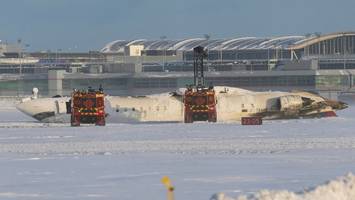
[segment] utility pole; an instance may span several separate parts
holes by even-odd
[[[58,56],[58,52],[61,52],[63,50],[61,49],[57,49],[56,53],[55,62],[55,68],[57,68],[58,60],[59,60]]]
[[[166,58],[166,49],[164,45],[163,47],[163,72],[165,72]],[[163,41],[168,37],[164,35],[162,36],[160,36],[161,41]]]
[[[206,47],[206,51],[205,49],[206,53],[206,62],[208,67],[209,65],[208,70],[209,71],[210,71],[209,67],[210,69],[209,60],[209,48],[208,50],[209,46],[208,48],[209,44],[209,41],[211,37],[211,35],[207,33],[208,34],[204,34],[204,37],[207,42]]]
[[[21,42],[22,44],[22,40],[20,37],[17,41],[18,46],[19,50],[18,49],[19,64],[19,74],[22,75],[22,46]]]

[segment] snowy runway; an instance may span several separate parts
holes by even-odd
[[[185,124],[110,124],[105,127],[86,126],[73,128],[66,124],[46,124],[34,122],[14,110],[9,109],[0,113],[0,199],[133,199],[165,199],[165,190],[159,179],[165,175],[170,176],[176,186],[176,199],[192,199],[196,200],[209,199],[214,192],[225,192],[231,196],[250,193],[262,189],[286,189],[296,191],[319,184],[327,180],[355,171],[355,109],[352,107],[339,113],[340,117],[317,119],[267,121],[261,126],[242,126],[236,123],[226,124],[211,124],[205,123]]]

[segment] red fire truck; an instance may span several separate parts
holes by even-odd
[[[215,91],[211,88],[188,88],[185,92],[184,101],[185,111],[185,123],[191,123],[194,121],[203,121],[216,122],[217,120],[216,106]]]
[[[203,47],[199,46],[194,49],[194,85],[188,86],[185,92],[184,97],[184,123],[191,123],[195,121],[202,121],[217,122],[216,102],[217,104],[215,92],[212,86],[208,87],[204,85],[204,74],[203,58],[206,57],[206,52]]]
[[[90,88],[86,91],[74,90],[72,94],[71,103],[71,126],[80,126],[80,124],[94,124],[100,126],[105,126],[105,110],[104,99],[105,95],[101,87],[98,91]]]

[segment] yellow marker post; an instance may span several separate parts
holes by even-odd
[[[165,186],[167,189],[167,199],[170,200],[174,200],[174,188],[171,183],[170,178],[168,176],[164,176],[161,180],[161,181]]]

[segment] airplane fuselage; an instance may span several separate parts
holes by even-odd
[[[242,117],[255,116],[271,119],[309,117],[318,116],[318,114],[335,110],[332,106],[327,104],[327,100],[317,95],[306,92],[254,92],[237,88],[220,87],[216,87],[217,113],[217,122],[240,121]],[[164,93],[165,94],[136,97],[106,96],[105,101],[106,108],[105,109],[108,114],[107,122],[184,122],[184,109],[183,96]],[[18,109],[26,114],[31,116],[40,121],[47,122],[69,122],[70,114],[67,114],[66,103],[71,97],[60,97],[58,98],[41,98],[25,101],[17,106]]]

